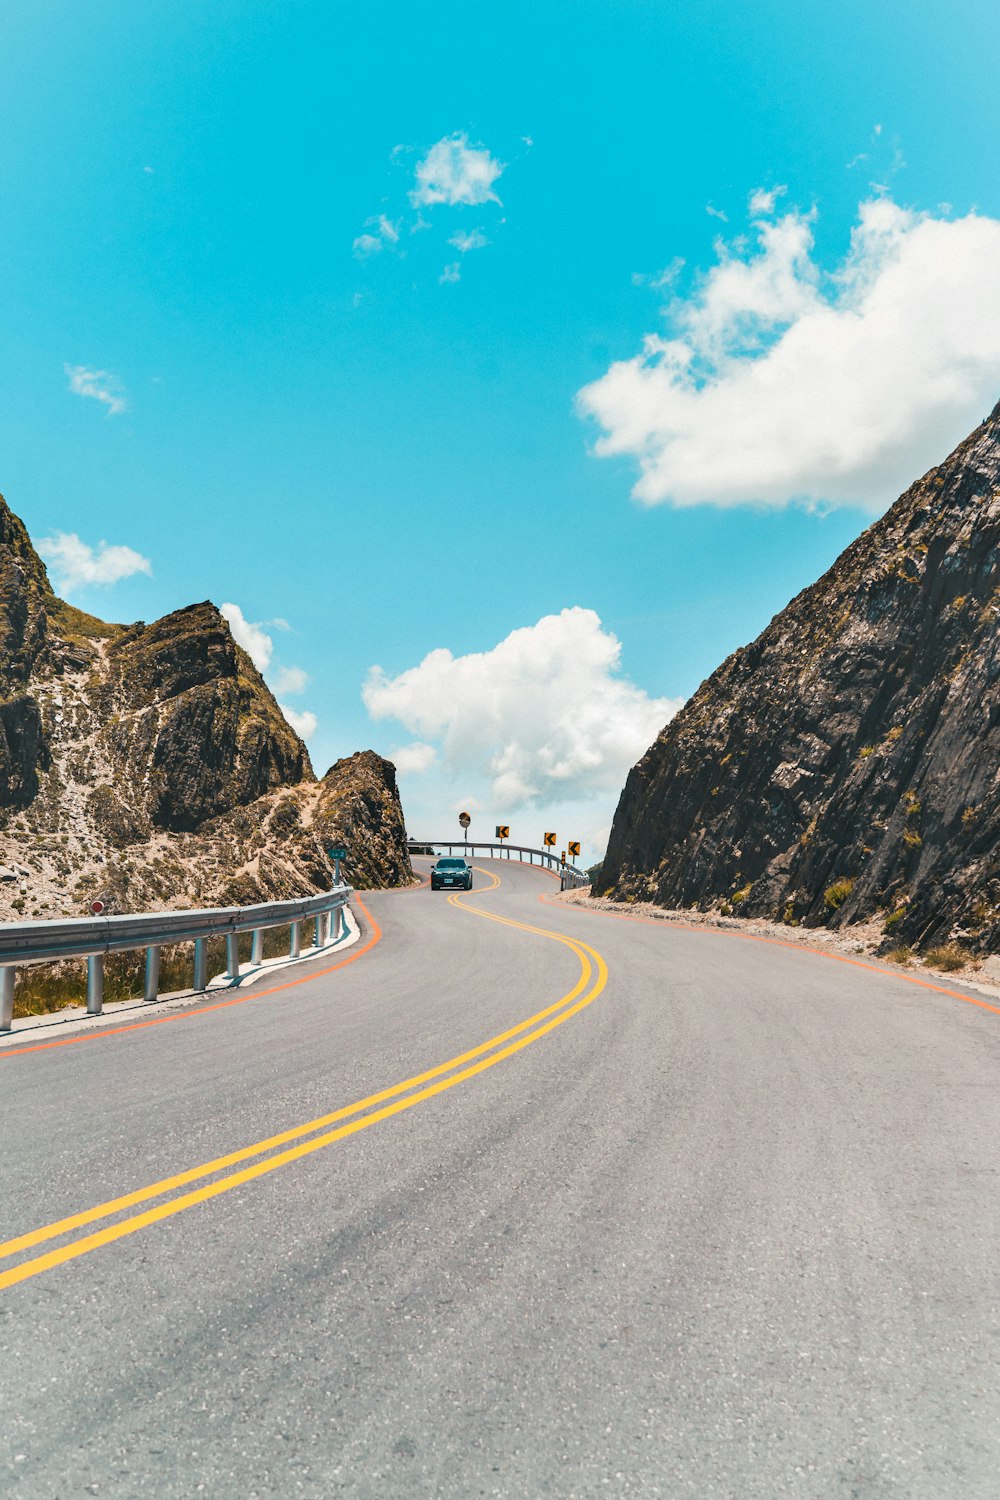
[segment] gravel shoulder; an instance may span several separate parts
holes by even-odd
[[[978,991],[991,1000],[1000,1002],[1000,957],[994,956],[972,961],[960,970],[945,970],[923,962],[917,957],[896,964],[884,951],[885,935],[883,923],[878,919],[852,925],[848,930],[832,931],[821,928],[801,928],[757,918],[726,917],[718,913],[664,908],[649,902],[621,902],[591,895],[589,886],[554,895],[550,901],[621,916],[663,921],[686,926],[723,930],[799,945],[816,951],[856,956],[861,955],[927,978],[955,982]]]

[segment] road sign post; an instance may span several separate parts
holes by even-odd
[[[346,847],[342,846],[330,846],[327,851],[329,858],[334,862],[334,884],[338,887],[341,883],[340,862],[348,857]]]

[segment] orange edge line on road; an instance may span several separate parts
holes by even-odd
[[[353,900],[360,907],[372,929],[372,935],[363,946],[333,965],[266,989],[249,991],[226,1000],[197,1006],[181,1012],[95,1031],[84,1035],[15,1047],[0,1049],[1,1058],[117,1037],[129,1032],[198,1017],[208,1013],[270,996],[334,972],[358,960],[372,949],[382,939],[382,928],[357,894]]]
[[[965,1002],[996,1014],[1000,1014],[1000,1007],[983,1000],[886,967],[800,944],[756,934],[688,925],[670,920],[635,916],[563,902],[557,904],[617,920],[656,926],[697,935],[730,938],[776,946],[822,959],[827,959],[896,979],[909,984]],[[545,904],[556,905],[554,901],[543,893],[537,899]]]

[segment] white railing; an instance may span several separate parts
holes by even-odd
[[[193,990],[204,990],[207,985],[207,938],[225,936],[227,959],[226,978],[235,984],[240,978],[238,935],[250,931],[253,935],[251,965],[258,966],[263,960],[263,933],[269,929],[290,925],[289,958],[298,958],[301,951],[301,924],[310,919],[314,924],[314,950],[333,946],[347,935],[344,910],[351,888],[343,884],[313,897],[241,907],[7,923],[0,923],[0,1032],[11,1030],[16,969],[18,965],[76,957],[87,957],[87,1012],[95,1016],[103,1009],[104,957],[110,953],[146,948],[144,999],[151,1002],[158,997],[161,946],[193,941]]]

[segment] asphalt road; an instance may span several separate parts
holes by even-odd
[[[536,870],[482,861],[472,897],[418,890],[366,897],[382,939],[345,968],[246,1003],[60,1047],[0,1053],[3,1108],[0,1225],[1,1470],[10,1493],[27,1497],[438,1497],[838,1497],[997,1500],[1000,1480],[1000,1013],[868,968],[730,935],[633,922],[541,902],[554,885]]]

